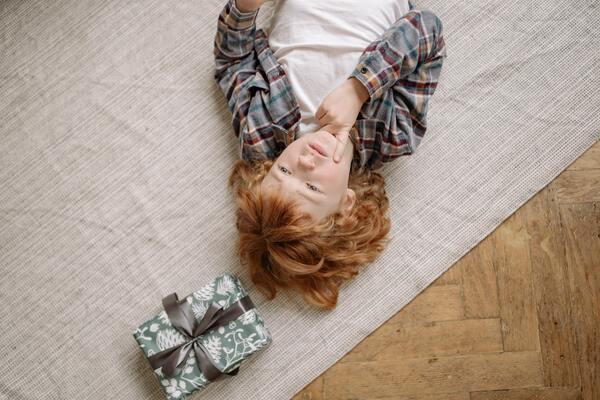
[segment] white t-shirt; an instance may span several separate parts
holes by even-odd
[[[379,37],[394,23],[409,11],[408,0],[334,0],[275,0],[270,25],[264,28],[268,35],[269,44],[276,58],[286,71],[301,112],[301,120],[299,126],[299,135],[316,131],[321,127],[315,114],[325,96],[346,80],[356,67],[363,52],[368,45]]]

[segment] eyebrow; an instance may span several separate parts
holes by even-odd
[[[303,191],[299,190],[296,191],[296,192],[313,203],[315,204],[319,204],[320,202],[309,196]],[[281,181],[280,177],[274,175],[276,174],[274,172],[272,178],[275,179],[277,182],[278,187],[280,188],[282,184]]]

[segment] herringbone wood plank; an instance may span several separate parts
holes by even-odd
[[[600,400],[600,143],[597,143],[545,188],[538,193],[410,303],[295,396],[294,400],[350,399],[409,400]]]

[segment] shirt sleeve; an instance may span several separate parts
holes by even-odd
[[[261,77],[258,71],[259,65],[254,48],[255,31],[256,31],[255,21],[258,11],[242,12],[235,6],[235,0],[228,0],[219,16],[213,51],[215,59],[215,68],[214,77],[227,100],[228,107],[232,114],[232,123],[236,136],[242,136],[251,128],[247,126],[247,116],[253,97],[257,96],[255,88],[268,92],[269,86]]]
[[[442,59],[447,55],[442,31],[443,27],[441,20],[429,10],[411,10],[396,22],[366,48],[363,52],[356,67],[348,78],[354,77],[360,81],[369,92],[370,101],[378,99],[399,80],[415,73],[417,69],[421,72],[418,76],[418,80],[412,83],[412,91],[428,91],[432,83],[436,83],[442,66]]]
[[[427,115],[429,103],[437,87],[446,51],[441,20],[430,11],[413,9],[393,24],[383,35],[368,46],[360,57],[359,62],[349,78],[354,77],[360,81],[368,91],[370,97],[363,106],[361,113],[366,109],[365,121],[357,121],[363,128],[362,132],[365,136],[363,142],[364,160],[368,159],[373,168],[377,168],[385,162],[389,162],[400,156],[414,154],[427,130]]]

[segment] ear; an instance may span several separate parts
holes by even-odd
[[[356,201],[356,197],[355,193],[352,189],[348,188],[342,200],[341,206],[340,210],[343,215],[348,215],[352,210]]]

